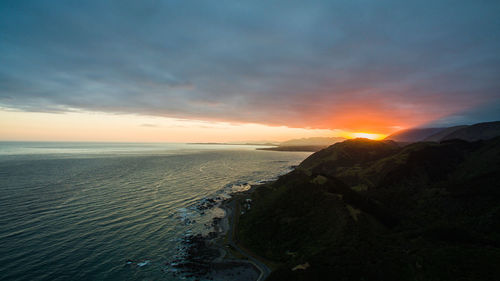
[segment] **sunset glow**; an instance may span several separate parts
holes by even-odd
[[[37,5],[28,5],[21,1],[7,2],[0,11],[2,41],[0,54],[0,140],[29,140],[192,141],[196,142],[258,140],[278,141],[299,137],[335,137],[380,139],[403,128],[426,127],[442,127],[498,120],[500,109],[498,74],[500,69],[499,44],[493,35],[498,29],[498,13],[493,3],[477,5],[473,1],[463,6],[432,2],[432,14],[427,4],[418,1],[408,6],[401,1],[394,1],[398,12],[387,16],[386,4],[345,1],[279,2],[275,4],[231,1],[219,6],[209,2],[133,1],[125,5],[106,1],[60,2],[35,1]],[[366,21],[357,21],[361,10]],[[65,27],[55,32],[57,26]]]
[[[350,138],[365,138],[375,140],[379,140],[383,139],[388,135],[382,134],[374,133],[356,132],[354,133],[347,133],[343,134],[343,137]]]
[[[338,136],[340,131],[320,129],[291,128],[286,126],[273,126],[251,123],[238,123],[192,120],[147,116],[141,116],[129,114],[111,114],[92,112],[51,113],[9,111],[0,109],[0,140],[13,141],[86,141],[109,142],[239,142],[282,141],[297,138],[311,137]]]

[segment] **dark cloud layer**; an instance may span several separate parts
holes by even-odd
[[[0,2],[0,105],[27,111],[65,111],[75,109],[201,119],[250,122],[301,127],[336,128],[360,127],[358,117],[371,124],[371,128],[383,129],[391,124],[416,125],[428,122],[451,124],[500,119],[500,1],[490,1],[399,1],[152,1],[5,1]]]

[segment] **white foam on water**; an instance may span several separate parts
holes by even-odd
[[[145,260],[145,261],[138,263],[137,262],[137,266],[142,267],[148,265],[150,262],[150,260]]]

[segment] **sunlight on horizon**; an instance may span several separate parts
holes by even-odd
[[[247,123],[236,123],[179,119],[163,117],[146,116],[127,114],[115,114],[91,112],[48,113],[12,111],[0,109],[0,140],[5,141],[72,141],[151,142],[240,142],[285,141],[290,139],[314,137],[335,137],[341,134],[341,130],[293,128],[282,126],[271,126],[263,124]]]
[[[386,135],[388,134],[369,133],[363,132],[357,132],[353,133],[346,133],[342,135],[344,137],[349,139],[358,138],[365,138],[373,140],[381,140],[388,136]]]

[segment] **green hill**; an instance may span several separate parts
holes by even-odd
[[[437,143],[417,143],[401,147],[390,141],[374,141],[363,139],[350,140],[335,144],[310,156],[299,165],[296,170],[279,178],[276,182],[257,188],[253,194],[253,205],[250,211],[241,216],[238,225],[238,238],[241,244],[269,260],[277,262],[281,266],[270,275],[268,280],[498,280],[500,273],[500,201],[500,137],[486,141],[470,142],[454,140]]]

